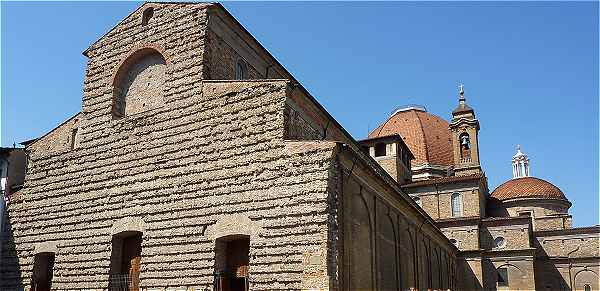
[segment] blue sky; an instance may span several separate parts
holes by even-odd
[[[475,109],[481,125],[480,138],[481,159],[492,189],[511,176],[510,160],[518,143],[530,157],[533,175],[550,181],[561,188],[571,201],[575,226],[598,224],[598,107],[598,2],[592,2],[370,2],[225,2],[224,6],[292,73],[356,139],[360,139],[387,117],[394,107],[410,103],[426,105],[428,111],[447,119],[457,102],[457,84],[464,81],[468,103]],[[1,145],[6,146],[40,136],[80,110],[86,58],[80,53],[139,5],[135,2],[2,2],[1,23]]]

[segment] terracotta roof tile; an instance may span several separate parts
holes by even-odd
[[[553,184],[541,179],[533,177],[525,177],[521,178],[517,178],[509,180],[496,188],[489,197],[502,201],[510,199],[523,198],[530,198],[553,199],[567,200],[567,199],[561,190]]]
[[[451,137],[448,122],[439,117],[420,110],[410,109],[412,110],[401,111],[396,113],[369,134],[369,138],[399,134],[403,139],[415,157],[411,164],[414,166],[424,164],[447,166],[453,165],[453,154],[451,142]]]

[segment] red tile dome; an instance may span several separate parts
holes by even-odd
[[[429,113],[422,106],[413,106],[397,110],[382,124],[370,133],[368,137],[373,138],[387,136],[397,134],[401,136],[415,157],[411,164],[414,166],[424,164],[443,166],[449,166],[453,165],[453,153],[449,125],[447,121],[439,117]]]
[[[568,201],[563,192],[557,187],[549,182],[545,181],[545,180],[533,177],[523,177],[512,179],[502,184],[495,189],[489,197],[502,201],[512,199],[517,199],[521,198],[525,199],[530,198],[546,199],[563,200]]]

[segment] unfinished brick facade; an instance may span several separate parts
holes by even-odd
[[[574,228],[568,210],[571,204],[559,188],[546,181],[531,177],[516,177],[490,193],[479,157],[479,123],[472,108],[467,105],[462,86],[450,123],[418,106],[398,109],[365,140],[358,142],[218,3],[145,3],[83,52],[89,58],[85,76],[81,112],[38,139],[26,142],[27,172],[23,187],[11,197],[3,221],[0,255],[0,290],[29,290],[45,288],[56,290],[232,290],[581,290],[598,290],[600,227]],[[519,151],[513,158],[513,170],[528,166],[528,157]]]
[[[26,146],[29,157],[25,186],[10,201],[0,261],[0,290],[27,290],[50,284],[53,290],[107,290],[123,286],[119,280],[128,279],[128,288],[144,290],[211,290],[220,284],[238,284],[241,277],[252,290],[292,290],[433,288],[454,289],[458,284],[456,250],[431,219],[361,147],[220,4],[205,3],[145,3],[83,52],[88,58],[81,113]],[[238,61],[244,61],[246,80],[235,80]],[[38,265],[39,257],[50,258]]]

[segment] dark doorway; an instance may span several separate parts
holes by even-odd
[[[109,286],[109,290],[114,291],[139,291],[139,279],[141,263],[141,247],[142,237],[141,233],[134,232],[132,233],[128,233],[113,237],[113,247],[111,257],[111,270]]]
[[[249,252],[249,236],[233,236],[218,239],[216,243],[216,263],[215,284],[215,289],[221,291],[243,291],[248,290]]]
[[[54,253],[41,253],[34,256],[34,267],[33,269],[31,289],[33,291],[48,291],[51,289],[51,285],[53,273],[53,269],[55,257]]]

